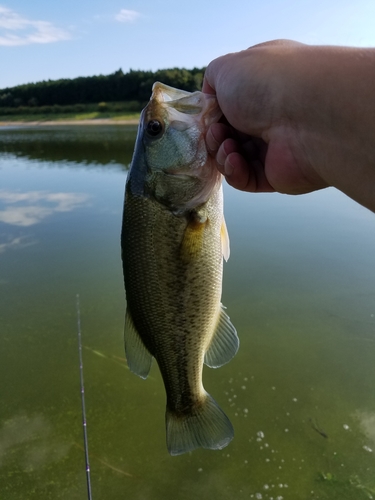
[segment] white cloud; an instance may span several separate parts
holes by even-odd
[[[51,43],[70,39],[71,36],[69,32],[55,26],[51,23],[46,21],[32,20],[24,18],[12,10],[4,6],[0,6],[0,46],[16,46],[33,44],[38,43]]]
[[[71,193],[67,192],[53,193],[38,191],[21,192],[7,191],[4,190],[0,192],[0,203],[6,204],[4,209],[0,210],[0,222],[12,225],[26,227],[39,223],[47,217],[59,212],[69,212],[85,204],[89,197],[86,193]]]
[[[119,13],[115,16],[115,19],[120,22],[126,23],[130,23],[135,21],[136,19],[140,17],[140,13],[136,11],[133,10],[121,9]]]

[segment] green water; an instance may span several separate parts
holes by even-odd
[[[62,127],[0,129],[0,500],[87,499],[82,430],[77,339],[76,293],[80,294],[85,388],[93,499],[166,500],[170,499],[359,500],[375,497],[375,216],[332,189],[301,197],[289,197],[275,194],[252,195],[225,188],[226,220],[231,239],[231,258],[225,266],[223,299],[241,340],[240,352],[229,364],[217,370],[204,369],[204,385],[228,414],[235,427],[235,440],[222,451],[199,450],[180,457],[169,457],[165,444],[164,418],[165,394],[156,365],[145,382],[128,371],[124,358],[122,329],[125,307],[119,243],[124,186],[135,137],[135,127]]]

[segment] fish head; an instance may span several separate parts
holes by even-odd
[[[209,156],[205,143],[205,135],[209,125],[220,118],[221,112],[215,97],[198,91],[192,93],[176,89],[157,82],[153,86],[153,90],[150,101],[142,113],[139,128],[139,153],[142,157],[143,176],[137,180],[144,183],[144,192],[166,206],[173,212],[182,213],[206,202],[214,191],[220,188],[222,177],[215,166],[214,159]],[[132,163],[132,169],[138,168],[136,154]]]

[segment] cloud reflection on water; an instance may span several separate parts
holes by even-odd
[[[1,243],[0,244],[0,254],[10,249],[19,248],[32,245],[34,243],[26,240],[28,239],[27,238],[21,237],[10,237],[7,242]]]
[[[58,442],[54,439],[52,426],[48,420],[41,414],[30,417],[26,415],[21,414],[13,417],[12,419],[5,421],[0,429],[0,468],[7,459],[13,458],[15,454],[21,453],[23,457],[21,461],[23,469],[30,471],[61,459],[68,453],[71,445],[67,443]]]
[[[23,192],[0,190],[0,221],[6,224],[25,227],[34,225],[40,223],[47,217],[60,212],[70,212],[86,204],[90,196],[84,193],[60,192],[55,193],[43,191],[29,191]]]

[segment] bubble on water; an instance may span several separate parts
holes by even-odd
[[[269,444],[267,443],[264,444],[265,447],[269,447]]]
[[[245,376],[243,380],[245,381],[248,381],[248,378],[246,377]]]
[[[270,462],[270,459],[268,458],[265,459],[266,462]]]
[[[344,423],[343,427],[345,430],[349,430],[350,429],[349,425],[345,424]]]
[[[244,385],[242,385],[241,388],[242,390],[246,390],[246,386]]]
[[[244,460],[244,463],[247,464],[248,462],[248,460]]]
[[[272,390],[276,390],[276,387],[274,386],[273,385]]]
[[[289,431],[289,429],[286,428],[285,431],[287,434]]]
[[[244,413],[248,413],[248,409],[246,408],[244,408],[243,411]]]
[[[369,452],[372,453],[373,451],[371,448],[366,445],[364,445],[363,448],[364,450]]]
[[[198,472],[202,472],[203,470],[204,469],[200,468],[199,467]]]
[[[293,398],[292,400],[293,402],[297,402],[298,401],[297,398]]]
[[[255,496],[256,499],[261,500],[263,498],[261,493],[256,493]]]
[[[257,434],[257,436],[261,439],[263,439],[265,436],[263,432],[262,431],[258,431]]]
[[[283,484],[281,483],[277,486],[279,486],[279,488],[283,488]]]

